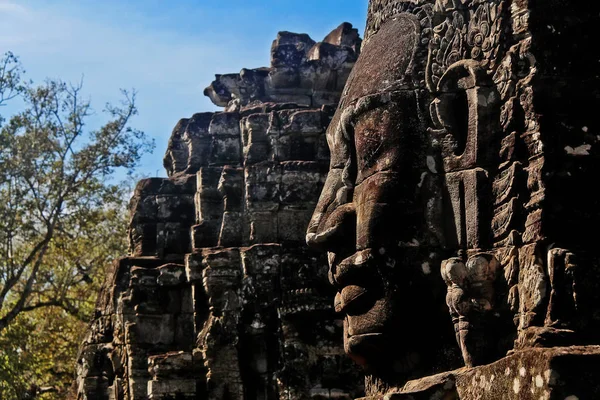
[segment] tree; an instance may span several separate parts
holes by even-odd
[[[34,292],[32,296],[37,303],[48,302],[58,298],[63,306],[49,306],[22,313],[0,334],[0,399],[12,399],[37,398],[44,399],[64,399],[73,381],[73,374],[78,348],[87,330],[87,325],[93,313],[96,297],[108,269],[116,257],[126,253],[127,212],[125,198],[132,188],[124,184],[122,202],[105,205],[97,220],[90,220],[75,238],[57,237],[57,243],[50,248],[38,278],[42,282],[49,282],[42,292]]]
[[[21,81],[21,75],[24,71],[21,66],[17,57],[12,52],[7,52],[1,60],[0,58],[0,105],[4,105],[7,101],[16,97],[25,89]],[[2,122],[1,118],[0,122]]]
[[[38,87],[21,79],[22,69],[18,59],[8,52],[0,62],[0,105],[18,95],[23,99],[23,110],[5,121],[0,128],[0,334],[21,315],[45,307],[57,307],[74,316],[81,312],[81,299],[72,292],[80,283],[91,280],[91,270],[98,260],[90,258],[103,244],[96,241],[108,211],[123,200],[122,186],[110,182],[116,169],[124,169],[131,173],[144,153],[151,151],[154,145],[144,133],[130,127],[130,119],[136,115],[135,92],[122,91],[123,101],[117,106],[107,105],[104,110],[109,120],[97,130],[88,129],[86,123],[93,112],[89,100],[81,99],[82,84],[70,85],[58,80],[48,80]],[[60,268],[59,257],[63,257],[65,268]]]

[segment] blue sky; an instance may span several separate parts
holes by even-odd
[[[20,57],[30,79],[40,82],[49,77],[78,82],[83,75],[85,95],[89,96],[95,110],[100,111],[105,103],[118,101],[120,88],[135,88],[138,92],[139,116],[132,122],[135,127],[144,131],[157,141],[154,154],[143,159],[141,171],[145,176],[164,176],[162,159],[172,128],[179,119],[200,111],[218,110],[202,93],[217,73],[239,72],[241,68],[268,66],[270,45],[279,30],[307,33],[317,41],[344,21],[350,22],[363,34],[368,0],[82,0],[0,0],[0,53],[11,51]],[[5,117],[10,110],[9,106],[1,111]]]

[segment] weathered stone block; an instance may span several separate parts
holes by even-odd
[[[315,162],[291,162],[282,164],[282,174],[280,196],[281,204],[293,206],[295,208],[300,208],[313,209],[321,191],[325,180],[326,174],[323,166]]]
[[[192,286],[188,285],[179,292],[181,300],[181,313],[192,313],[195,311],[194,304],[194,300]],[[186,276],[187,278],[187,273]]]
[[[169,176],[180,173],[186,169],[189,153],[189,149],[183,137],[184,136],[184,132],[189,122],[189,119],[183,118],[176,124],[169,139],[167,150],[163,160],[163,164]]]
[[[213,247],[217,246],[221,223],[220,219],[215,219],[217,220],[203,221],[199,224],[194,226],[191,228],[192,242],[192,249],[199,249],[207,247]]]
[[[222,173],[222,167],[203,167],[196,175],[198,192],[204,193],[207,197],[210,193],[217,197],[218,195],[217,187]]]
[[[323,40],[323,42],[331,44],[338,46],[349,47],[354,49],[358,51],[362,42],[358,30],[351,25],[350,23],[344,22],[335,29],[328,34]]]
[[[220,274],[216,271],[236,271],[233,276],[238,276],[239,274],[237,267],[240,263],[240,250],[236,248],[229,248],[227,249],[206,249],[202,251],[203,259],[204,264],[212,269],[211,274]]]
[[[177,396],[185,395],[192,396],[196,394],[196,379],[174,379],[176,380],[158,381],[153,380],[148,382],[148,395],[150,399],[155,399],[162,398],[166,395]]]
[[[188,164],[185,172],[189,174],[194,174],[198,172],[200,168],[201,168],[209,164],[212,147],[212,140],[210,136],[207,136],[192,140],[188,145],[190,149],[188,157]]]
[[[148,195],[144,196],[135,196],[130,200],[129,208],[131,215],[130,223],[134,224],[143,223],[151,223],[156,221],[157,215],[157,205],[156,196],[152,195]]]
[[[194,313],[183,313],[176,316],[175,331],[175,343],[177,343],[177,348],[187,350],[191,350],[195,343],[196,337],[194,327]]]
[[[193,194],[196,190],[196,180],[194,174],[183,174],[166,179],[164,178],[149,178],[141,180],[137,185],[134,194],[139,196],[164,194],[168,195],[185,194]]]
[[[276,275],[280,273],[279,267],[281,260],[280,258],[281,246],[277,244],[272,244],[270,245],[256,245],[242,250],[241,254],[242,260],[243,273],[250,276],[259,275]]]
[[[143,223],[141,224],[131,224],[129,231],[129,245],[132,256],[152,256],[156,254],[157,248],[157,223]]]
[[[280,199],[280,191],[281,169],[278,165],[272,164],[258,164],[247,167],[245,171],[246,193],[247,210],[252,211],[268,211],[277,209]]]
[[[218,189],[223,198],[224,207],[224,211],[233,212],[241,212],[242,199],[244,191],[244,170],[241,168],[224,167],[219,183]]]
[[[215,188],[214,193],[210,190],[199,192],[194,197],[196,213],[196,220],[198,223],[220,219],[223,211],[224,203],[222,198]]]
[[[346,63],[353,63],[356,59],[355,51],[351,48],[337,46],[326,42],[322,42],[315,45],[308,54],[308,59],[311,60],[319,61],[320,66],[328,69],[333,72],[342,67]],[[326,85],[325,88],[331,89],[335,89],[335,86],[330,85]],[[333,80],[333,81],[335,85],[335,80]]]
[[[189,230],[190,228],[188,224],[173,222],[168,222],[163,224],[157,224],[157,246],[159,254],[163,255],[174,254],[185,254],[190,248],[190,234]]]
[[[135,399],[140,398],[142,399],[147,397],[148,392],[147,390],[148,384],[147,384],[149,377],[146,371],[144,376],[140,376],[136,375],[130,376],[128,381],[129,391],[130,396]]]
[[[135,266],[130,269],[131,279],[129,285],[130,288],[155,287],[157,284],[157,278],[159,274],[159,270],[154,269]]]
[[[172,376],[186,376],[190,375],[193,362],[192,354],[191,352],[178,351],[148,357],[148,369],[152,377],[156,378],[158,377],[162,378]]]
[[[166,264],[158,268],[159,276],[158,274],[157,281],[158,285],[163,286],[176,286],[186,282],[185,266],[180,264]]]
[[[240,136],[240,116],[238,113],[226,112],[221,113],[216,113],[214,114],[210,123],[209,132],[212,135]]]
[[[296,160],[307,161],[316,159],[317,141],[317,137],[313,134],[294,133],[277,137],[270,136],[272,140],[271,145],[273,152],[273,158],[277,161],[289,161]]]
[[[266,161],[273,161],[272,150],[270,143],[266,142],[251,142],[248,146],[244,148],[244,164],[252,164],[261,162]]]
[[[149,375],[147,365],[148,367],[148,357],[147,350],[146,346],[142,346],[137,344],[129,344],[125,346],[128,359],[127,371],[130,376],[147,378]],[[161,348],[157,347],[157,351]]]
[[[230,164],[235,165],[240,164],[242,159],[241,136],[213,136],[212,151],[210,157],[210,165],[226,165]]]
[[[88,377],[83,379],[79,386],[78,390],[82,392],[92,393],[103,392],[108,392],[109,388],[109,383],[107,377]]]
[[[201,113],[196,113],[189,119],[183,135],[184,140],[191,140],[203,138],[209,136],[209,127],[213,119],[216,114],[211,112],[205,112]]]
[[[278,221],[278,242],[294,241],[297,242],[304,242],[306,229],[312,216],[312,210],[280,210],[277,215]]]
[[[271,158],[270,151],[270,145],[268,139],[267,133],[270,123],[270,114],[264,113],[257,114],[253,114],[244,119],[242,123],[243,127],[242,134],[244,158],[244,163],[255,163],[268,160]]]
[[[266,83],[268,92],[271,93],[271,99],[277,102],[286,102],[284,101],[278,101],[274,98],[273,93],[277,90],[293,87],[299,87],[299,76],[297,68],[285,66],[282,65],[275,68],[270,71]]]
[[[307,34],[299,34],[288,32],[279,32],[271,47],[271,64],[273,67],[286,66],[296,66],[301,64],[306,59],[306,55],[315,43]]]
[[[277,241],[278,224],[277,213],[276,211],[264,211],[260,212],[251,212],[248,217],[250,226],[249,241],[251,244],[264,243],[276,243]],[[273,208],[277,208],[274,204]]]
[[[290,118],[290,122],[286,126],[282,127],[281,134],[292,133],[314,134],[323,133],[326,127],[322,123],[322,115],[320,110],[302,110],[293,113]]]
[[[146,344],[172,344],[175,336],[175,321],[173,315],[168,314],[162,315],[143,315],[141,314],[136,316],[135,323],[126,324],[126,333],[127,343]]]
[[[202,271],[205,266],[203,263],[204,255],[200,252],[195,252],[186,254],[185,258],[186,274],[187,280],[190,282],[194,282],[201,281],[202,277]]]
[[[247,146],[254,143],[266,142],[268,141],[267,134],[270,124],[271,113],[256,113],[250,115],[242,120],[243,130],[242,139],[243,137],[243,145]]]
[[[155,220],[161,222],[188,222],[194,219],[195,208],[194,207],[194,195],[156,195],[157,214]]]
[[[243,227],[245,223],[245,219],[243,213],[226,211],[223,216],[218,245],[224,247],[242,246],[243,235],[244,231]]]

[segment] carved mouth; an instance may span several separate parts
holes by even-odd
[[[343,312],[348,313],[350,312],[360,304],[360,299],[364,297],[368,294],[368,290],[363,287],[355,285],[351,285],[344,287],[341,291],[336,294],[334,302],[335,311],[341,313]]]
[[[332,274],[332,282],[339,287],[343,287],[351,285],[364,285],[365,281],[372,280],[371,275],[375,274],[376,268],[375,262],[377,262],[372,249],[359,251],[339,262],[334,262],[331,268]]]

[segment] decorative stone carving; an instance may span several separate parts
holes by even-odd
[[[448,293],[446,297],[446,302],[449,308],[457,338],[465,364],[471,366],[483,364],[489,356],[489,349],[493,344],[489,320],[494,318],[493,313],[495,305],[495,290],[494,286],[499,270],[499,263],[492,254],[479,253],[472,256],[465,263],[459,258],[453,258],[442,262],[442,276],[448,287]]]

